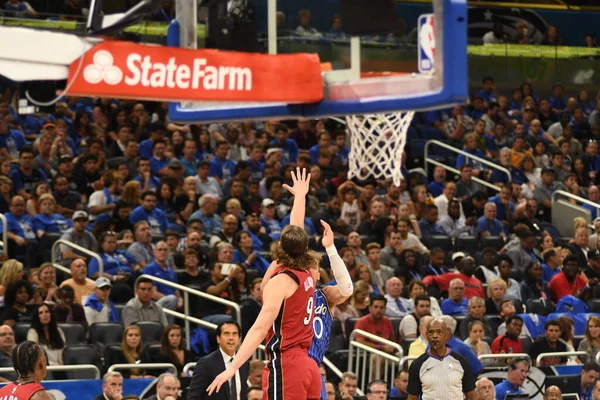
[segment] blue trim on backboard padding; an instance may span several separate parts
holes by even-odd
[[[467,55],[467,7],[466,0],[443,0],[443,56],[443,80],[444,84],[441,90],[429,93],[399,98],[390,98],[368,101],[363,100],[341,101],[326,100],[318,103],[310,104],[271,105],[226,109],[188,110],[180,109],[177,103],[169,103],[169,117],[175,121],[186,122],[219,121],[282,117],[281,118],[315,117],[354,114],[365,114],[398,110],[414,110],[418,111],[443,107],[448,107],[453,104],[463,104],[467,99],[468,90]],[[175,21],[169,26],[166,43],[170,46],[179,46],[179,24]]]

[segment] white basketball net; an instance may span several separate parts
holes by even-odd
[[[346,117],[347,127],[350,132],[351,144],[349,159],[349,178],[355,177],[361,180],[365,180],[370,178],[383,179],[392,178],[395,185],[399,186],[403,178],[401,170],[402,164],[402,154],[406,143],[407,131],[414,115],[414,111],[398,111],[391,114],[351,115]]]

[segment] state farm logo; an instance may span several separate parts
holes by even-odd
[[[118,85],[122,82],[128,86],[139,86],[151,88],[176,89],[202,89],[208,91],[252,91],[253,81],[252,69],[246,67],[210,65],[206,58],[183,58],[170,57],[167,62],[157,60],[150,55],[144,55],[133,52],[127,55],[123,63],[117,62],[122,66],[123,70],[115,65],[115,59],[110,51],[98,50],[93,56],[93,64],[85,66],[83,74],[84,80],[93,85],[103,82],[112,86]]]
[[[100,50],[94,54],[93,59],[94,65],[88,65],[84,70],[84,79],[91,84],[97,84],[103,81],[108,84],[113,86],[119,84],[123,78],[123,73],[118,67],[114,66],[114,59],[111,53],[104,50]]]

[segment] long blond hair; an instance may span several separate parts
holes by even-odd
[[[15,259],[10,259],[5,262],[0,270],[0,285],[6,287],[10,284],[22,279],[20,275],[22,274],[23,270],[23,264]]]
[[[273,260],[277,260],[278,264],[287,266],[288,268],[307,271],[311,266],[320,264],[321,256],[314,251],[308,249],[308,236],[302,228],[292,225],[288,225],[282,232],[279,243],[273,250],[271,256]]]
[[[142,341],[143,343],[143,338],[141,330],[139,326],[135,325],[131,325],[124,329],[121,345],[121,350],[125,358],[129,364],[135,364],[137,360],[132,349],[127,345],[127,335],[130,330],[137,330],[140,337],[140,341],[138,345],[135,349],[139,357],[142,352],[143,348]],[[131,372],[132,375],[140,375],[140,371],[137,369],[132,369]]]

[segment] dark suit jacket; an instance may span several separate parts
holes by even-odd
[[[94,400],[105,400],[105,399],[102,392],[101,394],[100,394],[93,399]]]
[[[206,389],[212,382],[216,376],[225,370],[225,364],[220,350],[217,350],[200,359],[196,365],[188,391],[188,395],[187,400],[203,400],[207,399],[220,400],[230,400],[230,388],[228,383],[224,384],[218,393],[214,392],[211,396],[207,396]],[[247,361],[239,370],[240,378],[241,382],[240,395],[241,400],[247,400],[247,382],[249,370],[249,364]]]

